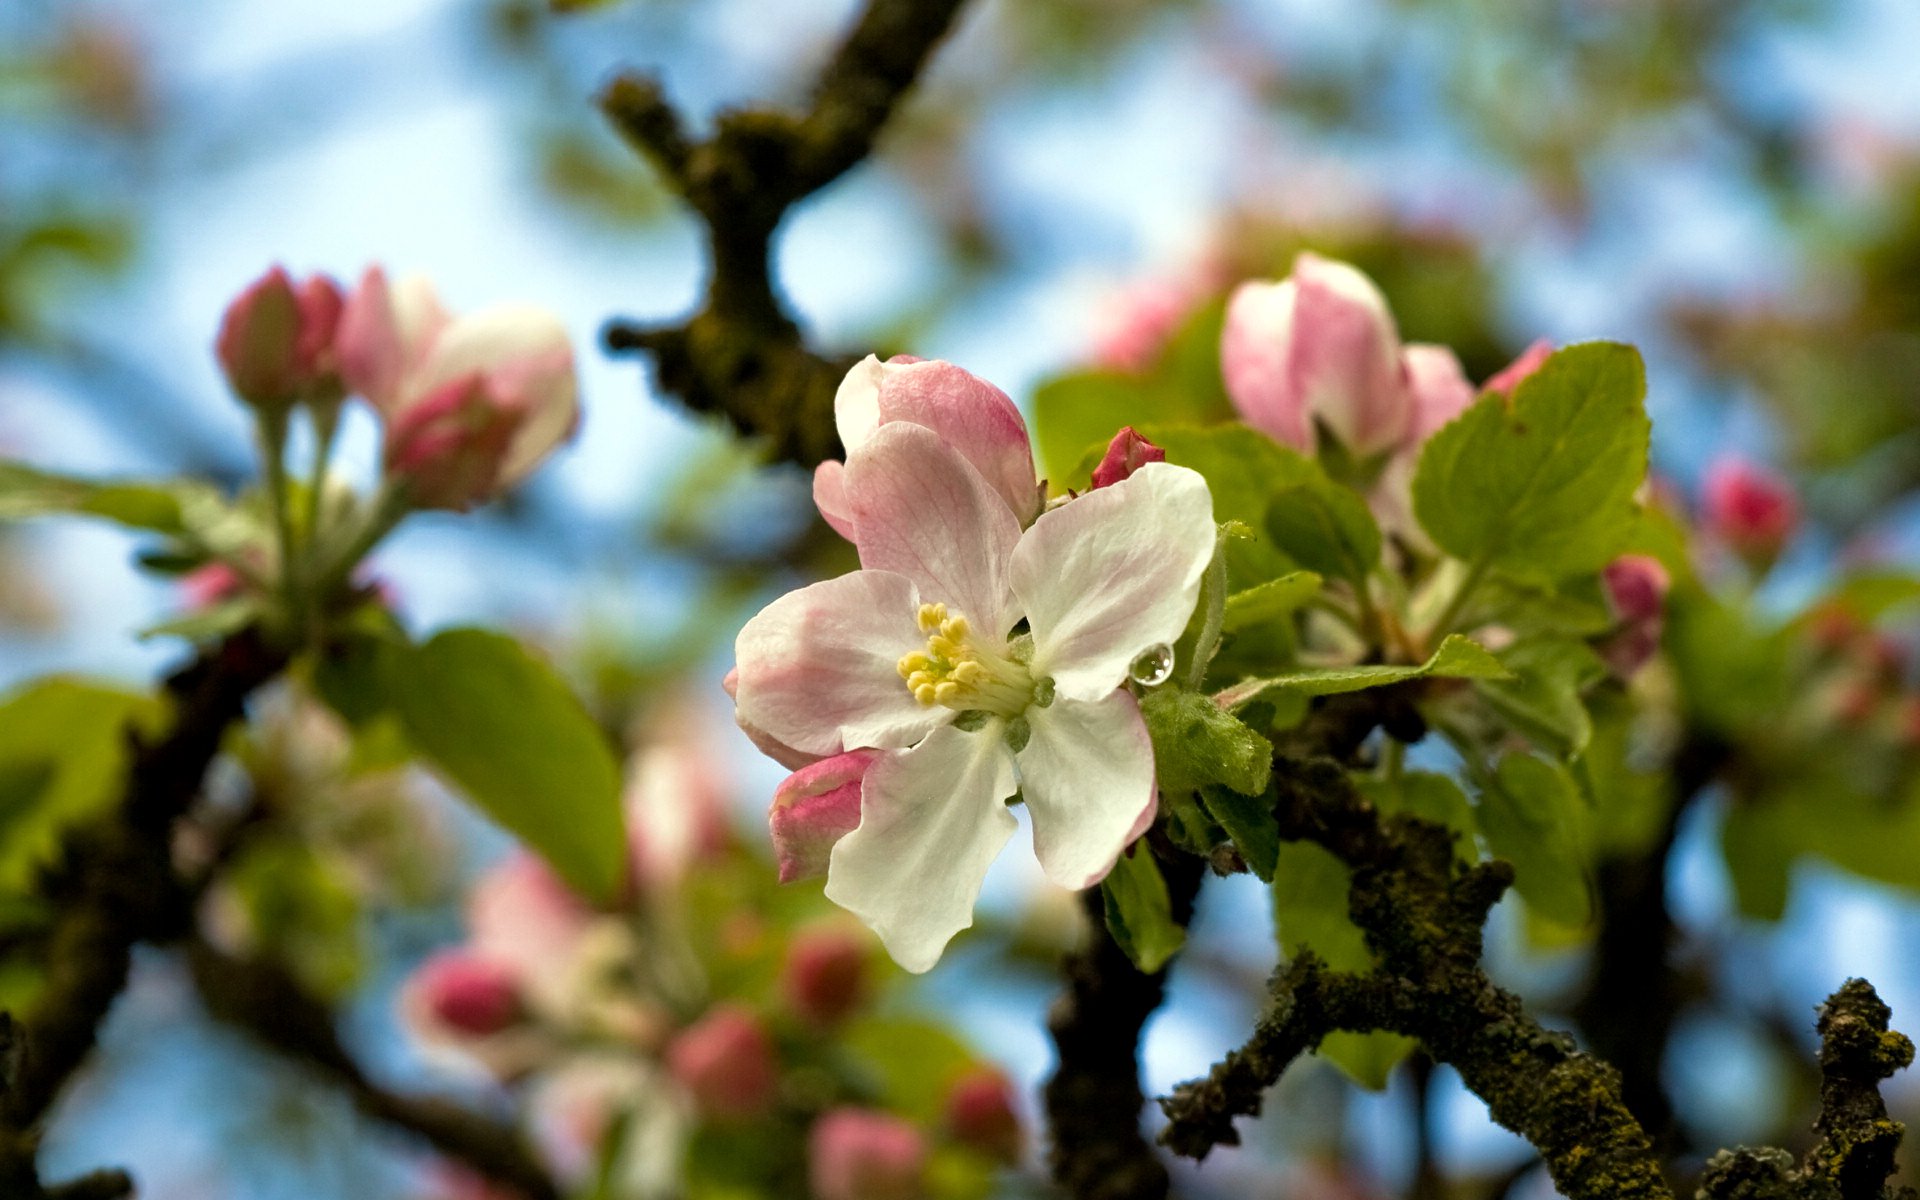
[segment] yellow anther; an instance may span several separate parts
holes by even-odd
[[[923,683],[913,687],[914,694],[917,701],[924,706],[932,706],[936,701],[937,697],[935,685]]]
[[[921,604],[918,614],[918,625],[921,630],[929,632],[941,626],[947,620],[947,610],[945,604],[933,603]]]
[[[965,642],[970,632],[970,627],[964,616],[956,615],[942,622],[940,628],[942,634],[947,638],[955,642]]]
[[[934,690],[935,699],[938,703],[951,706],[959,699],[962,689],[959,683],[951,681],[938,683]]]

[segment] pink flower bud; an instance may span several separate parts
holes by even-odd
[[[1289,279],[1276,283],[1244,282],[1230,298],[1221,344],[1223,376],[1230,398],[1246,423],[1303,452],[1313,452],[1321,426],[1358,457],[1389,451],[1402,441],[1411,420],[1412,399],[1402,368],[1398,334],[1384,298],[1368,278],[1350,265],[1302,252]]]
[[[501,1032],[519,1021],[524,1012],[512,971],[507,966],[458,949],[435,954],[423,964],[407,987],[412,996],[409,1008],[441,1028],[458,1035],[484,1037]]]
[[[809,1024],[822,1029],[834,1026],[857,1010],[868,996],[868,947],[858,935],[848,929],[833,927],[797,933],[789,948],[781,982],[782,993],[789,1008]]]
[[[1137,433],[1131,426],[1126,426],[1113,438],[1103,458],[1092,474],[1092,487],[1096,489],[1108,486],[1127,478],[1142,466],[1150,462],[1164,462],[1167,456],[1162,449]]]
[[[1624,623],[1642,622],[1658,618],[1661,614],[1664,598],[1670,586],[1669,574],[1660,560],[1647,555],[1629,554],[1616,559],[1603,569],[1602,578],[1609,605],[1617,619]]]
[[[1417,343],[1405,346],[1402,351],[1402,362],[1412,399],[1412,410],[1406,444],[1415,451],[1434,433],[1451,421],[1473,403],[1477,395],[1454,352],[1445,346]]]
[[[283,268],[276,266],[249,286],[227,307],[216,344],[216,355],[234,391],[251,406],[273,410],[284,409],[320,388],[334,374],[333,345],[342,305],[339,287],[324,276],[312,276],[297,286]]]
[[[825,874],[833,844],[860,824],[861,785],[867,769],[878,756],[878,751],[855,749],[798,769],[777,787],[770,815],[770,829],[778,860],[780,882],[788,882]]]
[[[1003,1073],[991,1067],[984,1067],[967,1073],[954,1083],[948,1094],[945,1111],[947,1128],[955,1140],[1005,1162],[1018,1162],[1022,1154],[1024,1138],[1020,1120],[1014,1109],[1012,1084]]]
[[[386,432],[385,468],[388,478],[405,487],[410,503],[418,508],[464,510],[493,497],[501,488],[505,459],[522,422],[523,412],[496,397],[480,374],[455,379],[403,410],[392,422]]]
[[[809,1179],[814,1200],[914,1200],[922,1195],[922,1177],[927,1156],[927,1143],[919,1131],[903,1120],[884,1113],[845,1106],[822,1114],[809,1133]]]
[[[182,576],[179,581],[188,609],[197,612],[205,610],[241,594],[245,587],[244,581],[237,571],[227,563],[215,561],[206,564]]]
[[[778,1083],[775,1047],[766,1027],[752,1011],[738,1005],[720,1005],[680,1033],[666,1048],[668,1067],[706,1115],[720,1120],[745,1120],[765,1113],[773,1103]]]
[[[390,416],[398,408],[401,386],[407,374],[422,364],[430,347],[450,320],[428,281],[415,275],[390,285],[382,267],[368,267],[357,287],[347,299],[340,320],[337,345],[341,374],[348,389],[365,397],[378,411]]]
[[[1518,387],[1520,383],[1535,373],[1553,353],[1554,348],[1551,342],[1545,339],[1538,339],[1529,345],[1514,361],[1491,377],[1484,384],[1481,390],[1509,394]]]
[[[1796,529],[1799,517],[1797,498],[1787,481],[1743,459],[1723,459],[1709,468],[1704,485],[1704,522],[1708,530],[1758,569],[1770,565]]]

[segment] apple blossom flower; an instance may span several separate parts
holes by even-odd
[[[749,1009],[736,1003],[716,1006],[682,1032],[665,1049],[669,1070],[706,1116],[726,1121],[741,1121],[764,1114],[772,1105],[779,1082],[774,1042],[763,1021]]]
[[[810,1132],[808,1141],[809,1183],[815,1200],[915,1200],[923,1194],[922,1179],[928,1151],[925,1137],[908,1122],[883,1112],[843,1106],[821,1115]]]
[[[1122,687],[1141,653],[1176,641],[1192,613],[1216,539],[1208,488],[1199,474],[1167,463],[1147,463],[1129,478],[1043,513],[1027,530],[980,472],[930,428],[896,420],[878,427],[845,467],[844,492],[864,569],[787,594],[750,620],[736,640],[738,720],[799,751],[826,756],[851,748],[881,751],[863,768],[859,825],[836,842],[830,855],[826,895],[873,927],[897,962],[916,973],[930,968],[954,933],[968,926],[984,874],[1017,825],[1004,803],[1018,788],[1033,817],[1035,854],[1051,880],[1075,890],[1096,883],[1152,819],[1156,801],[1152,747],[1134,695]]]
[[[1141,466],[1151,462],[1165,462],[1166,452],[1128,426],[1115,435],[1101,461],[1092,472],[1091,485],[1096,489],[1110,485],[1128,477]]]
[[[897,356],[885,362],[870,354],[845,376],[835,396],[835,426],[850,458],[869,442],[877,430],[890,423],[904,422],[929,428],[972,465],[1012,511],[1021,526],[1029,525],[1041,509],[1045,494],[1036,479],[1030,439],[1019,410],[1001,389],[948,362]],[[843,536],[854,541],[850,507],[845,491],[845,463],[830,460],[817,466],[813,486],[815,503],[825,520]]]
[[[1758,569],[1770,565],[1791,537],[1799,522],[1799,502],[1790,484],[1766,469],[1744,459],[1724,458],[1708,468],[1703,491],[1704,522],[1706,529]]]
[[[235,394],[257,409],[282,412],[295,403],[337,386],[334,344],[344,302],[338,285],[328,276],[315,274],[296,284],[283,267],[275,266],[243,291],[226,309],[216,343],[216,356]]]
[[[1360,459],[1391,450],[1404,438],[1412,413],[1412,399],[1403,367],[1397,328],[1384,298],[1371,280],[1353,266],[1304,252],[1297,257],[1292,275],[1279,282],[1250,281],[1239,285],[1229,300],[1221,343],[1222,370],[1227,391],[1240,415],[1249,425],[1302,452],[1314,452],[1321,427]]]
[[[624,798],[634,877],[639,884],[657,890],[672,890],[698,862],[712,858],[725,847],[728,829],[725,811],[728,782],[721,768],[722,754],[706,743],[705,733],[685,718],[677,718],[629,758]]]
[[[815,1028],[830,1028],[852,1014],[866,998],[868,990],[867,947],[855,933],[844,928],[830,927],[800,931],[789,945],[780,983],[782,995],[789,1009]]]
[[[454,1036],[484,1038],[508,1029],[522,1018],[524,1012],[513,970],[505,965],[463,950],[446,950],[429,958],[406,985],[411,1001],[403,1005]]]
[[[500,306],[467,316],[450,317],[426,281],[413,277],[390,285],[381,267],[370,267],[344,306],[336,344],[345,385],[366,398],[386,421],[388,475],[407,480],[425,507],[466,507],[516,485],[575,431],[580,417],[573,352],[564,328],[546,311],[519,305]]]
[[[1024,1138],[1020,1120],[1014,1109],[1011,1083],[1003,1072],[993,1067],[982,1067],[971,1071],[957,1079],[948,1091],[945,1107],[946,1127],[956,1141],[1006,1162],[1016,1162],[1021,1158]]]

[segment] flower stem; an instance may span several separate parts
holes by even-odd
[[[288,612],[290,624],[297,630],[304,631],[305,596],[298,564],[300,548],[294,530],[288,492],[289,482],[285,464],[285,455],[289,423],[285,412],[261,412],[257,425],[261,444],[263,473],[275,531],[279,588]]]

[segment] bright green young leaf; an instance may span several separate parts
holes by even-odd
[[[1231,789],[1215,786],[1203,788],[1199,794],[1207,811],[1228,835],[1253,873],[1264,882],[1273,882],[1280,845],[1277,824],[1273,815],[1274,796],[1269,792],[1256,796],[1244,795]]]
[[[1338,694],[1393,684],[1428,676],[1475,679],[1500,679],[1510,674],[1491,653],[1461,634],[1449,635],[1426,663],[1417,665],[1372,664],[1347,667],[1306,669],[1268,678],[1244,681],[1216,695],[1215,700],[1222,708],[1237,708],[1273,688],[1310,696]]]
[[[1585,642],[1565,637],[1539,637],[1520,640],[1497,656],[1511,674],[1511,678],[1477,680],[1475,686],[1495,712],[1538,748],[1566,760],[1584,752],[1592,735],[1592,722],[1581,694],[1606,673],[1605,665]]]
[[[595,900],[610,901],[624,881],[626,848],[621,808],[619,766],[598,727],[561,677],[512,638],[474,628],[442,632],[423,645],[402,650],[386,680],[410,741],[487,814],[546,858],[571,885]]]
[[[1479,825],[1493,853],[1514,865],[1516,892],[1544,916],[1563,925],[1583,926],[1591,917],[1585,802],[1564,768],[1531,754],[1511,754],[1502,759],[1481,794],[1478,812]]]
[[[1351,490],[1322,477],[1279,491],[1267,511],[1266,529],[1275,546],[1286,556],[1311,571],[1361,585],[1380,560],[1382,536],[1364,500]]]
[[[1416,516],[1435,543],[1454,557],[1543,583],[1600,568],[1623,549],[1636,530],[1633,494],[1645,477],[1650,425],[1643,408],[1644,370],[1637,351],[1617,343],[1591,342],[1560,349],[1507,400],[1496,394],[1487,395],[1431,438],[1422,451],[1412,489]]]
[[[955,1035],[937,1022],[901,1016],[867,1015],[850,1022],[837,1040],[847,1053],[872,1080],[882,1104],[913,1119],[932,1122],[942,1118],[951,1085],[977,1063],[975,1057]]]
[[[1185,942],[1185,930],[1172,918],[1170,895],[1150,848],[1142,841],[1123,854],[1101,885],[1107,926],[1120,949],[1141,972],[1157,973]]]
[[[1448,776],[1426,772],[1405,772],[1394,779],[1356,779],[1359,790],[1385,815],[1405,814],[1451,829],[1456,835],[1453,845],[1456,858],[1466,864],[1478,860],[1477,823],[1470,800],[1457,783]]]
[[[98,481],[42,471],[16,463],[0,463],[0,522],[54,514],[90,515],[131,527],[173,534],[183,531],[182,500],[187,494],[210,492],[204,485],[183,481],[146,482],[124,481]]]
[[[1776,922],[1784,916],[1789,896],[1792,863],[1801,848],[1789,841],[1778,814],[1746,804],[1731,805],[1721,826],[1721,849],[1739,911],[1749,918]]]
[[[1156,771],[1163,792],[1185,793],[1217,784],[1254,797],[1264,792],[1270,777],[1273,745],[1204,694],[1164,688],[1148,694],[1141,707],[1154,746]]]
[[[1235,632],[1272,621],[1283,619],[1307,604],[1317,595],[1323,582],[1322,577],[1311,571],[1296,571],[1229,595],[1226,599],[1223,628],[1228,632]]]
[[[1785,629],[1761,625],[1747,609],[1727,603],[1694,588],[1677,588],[1669,593],[1662,645],[1678,679],[1681,706],[1688,719],[1708,731],[1736,736],[1758,730],[1776,719],[1794,697],[1794,681],[1789,669],[1791,640]]]
[[[1322,847],[1308,842],[1287,842],[1280,846],[1271,892],[1276,929],[1283,954],[1290,958],[1308,949],[1336,970],[1367,971],[1375,964],[1362,934],[1348,916],[1351,873],[1346,865]],[[1374,1089],[1384,1088],[1389,1071],[1415,1044],[1409,1039],[1389,1033],[1356,1034],[1336,1033],[1323,1040],[1317,1052],[1336,1064],[1362,1086]]]
[[[156,735],[164,724],[164,704],[150,696],[72,679],[52,678],[31,684],[0,702],[0,892],[26,891],[36,870],[56,854],[61,836],[69,827],[104,814],[119,798],[130,753],[129,730]]]

